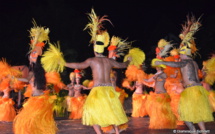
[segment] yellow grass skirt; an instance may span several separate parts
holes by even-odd
[[[56,98],[46,95],[41,95],[43,96],[30,97],[27,102],[23,105],[23,108],[19,114],[15,117],[13,125],[13,129],[15,134],[56,134],[57,130],[57,127],[53,117],[53,103]]]
[[[210,90],[212,91],[209,91],[209,99],[211,107],[213,112],[215,112],[215,91],[214,90]]]
[[[185,121],[196,123],[201,122],[206,122],[213,121],[212,111],[210,105],[208,98],[209,93],[208,92],[208,91],[201,86],[193,86],[185,89],[181,94],[179,105],[179,108],[180,120]]]
[[[14,101],[12,99],[8,98],[0,98],[0,121],[5,121],[9,122],[13,121],[14,117],[15,119],[16,113],[15,109],[13,105],[14,105]]]
[[[100,125],[101,127],[105,127],[110,125],[114,125],[118,126],[119,125],[124,124],[129,121],[128,120],[124,111],[121,103],[119,99],[119,95],[114,89],[112,86],[101,86],[97,87],[94,87],[90,92],[85,102],[83,112],[82,123],[85,125]]]
[[[80,96],[76,98],[75,97],[71,97],[71,112],[69,118],[72,119],[81,119],[82,118],[83,110],[83,106],[85,102],[86,98],[86,96]]]
[[[132,115],[130,116],[135,117],[143,117],[147,115],[147,113],[145,107],[146,97],[147,99],[146,95],[142,94],[139,94],[133,93],[132,98]]]
[[[146,106],[146,108],[147,112],[150,117],[150,121],[149,128],[152,129],[172,129],[176,128],[176,118],[171,109],[170,104],[170,100],[171,102],[170,96],[166,93],[158,94],[151,92],[150,93],[147,97]]]

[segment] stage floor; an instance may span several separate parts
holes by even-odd
[[[128,125],[129,125],[126,131],[121,132],[121,134],[172,134],[176,133],[180,134],[181,133],[186,134],[186,131],[189,129],[184,125],[178,126],[176,130],[170,129],[164,129],[156,130],[148,129],[149,121],[149,117],[137,118],[135,118],[129,117],[129,121]],[[92,127],[88,126],[85,126],[81,124],[81,120],[70,120],[62,119],[58,119],[56,120],[58,127],[59,130],[57,134],[95,134],[95,133]],[[6,123],[0,122],[0,134],[13,134],[12,129],[12,123]],[[215,134],[215,122],[207,122],[206,125],[207,133],[211,134]]]

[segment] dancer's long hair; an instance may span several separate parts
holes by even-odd
[[[38,90],[45,90],[46,86],[45,70],[44,69],[42,66],[41,61],[41,56],[38,56],[36,63],[34,63],[32,64],[32,68],[31,68],[33,72],[34,76],[34,86],[36,86]]]

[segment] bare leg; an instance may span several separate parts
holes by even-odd
[[[205,130],[206,130],[204,122],[199,122],[198,125],[201,130]],[[205,134],[207,133],[203,133],[201,134]],[[207,131],[205,131],[205,132],[206,132]]]
[[[192,134],[197,134],[196,131],[196,129],[192,122],[189,122],[185,121],[185,123],[189,129],[190,130],[195,133]]]
[[[114,125],[114,127],[116,134],[120,134],[119,129],[118,127]]]
[[[94,131],[95,129],[96,134],[102,134],[102,132],[99,125],[93,125]]]

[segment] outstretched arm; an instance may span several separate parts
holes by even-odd
[[[34,72],[30,71],[27,78],[17,78],[17,80],[28,83],[31,79],[33,77],[33,73]]]
[[[78,69],[84,69],[90,66],[91,60],[89,59],[85,60],[84,62],[78,63],[66,63],[65,66],[69,68]]]
[[[112,59],[111,58],[112,62],[111,62],[114,68],[125,68],[129,65],[130,61],[129,60],[125,62],[118,62]]]
[[[91,88],[86,87],[82,85],[82,88],[85,90],[90,90]]]
[[[155,65],[159,65],[163,64],[171,67],[180,67],[180,68],[185,66],[186,64],[187,63],[182,61],[180,62],[171,62],[161,61],[157,61],[156,60]]]

